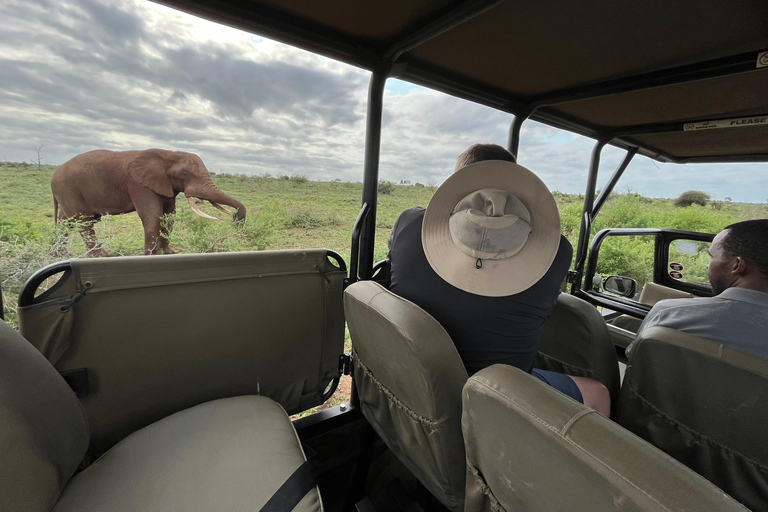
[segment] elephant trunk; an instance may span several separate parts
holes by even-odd
[[[223,204],[237,209],[233,216],[235,220],[243,220],[246,216],[246,208],[242,203],[228,195],[219,189],[212,181],[208,181],[203,186],[185,190],[185,194],[188,198],[193,197],[209,201],[217,208],[227,213],[230,213],[219,205]]]

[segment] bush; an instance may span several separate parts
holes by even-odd
[[[301,175],[295,175],[291,176],[290,181],[295,185],[293,186],[305,185],[307,184],[309,180],[308,180],[307,176]]]
[[[395,187],[395,184],[391,182],[383,180],[379,182],[378,189],[378,194],[389,195],[393,193]]]
[[[175,214],[167,216],[165,222],[173,222],[173,228],[168,238],[171,246],[183,252],[205,253],[250,250],[262,250],[272,243],[278,230],[286,226],[286,214],[279,206],[272,205],[259,213],[250,213],[246,220],[240,221],[234,221],[224,220],[217,222],[202,218],[198,216],[188,209],[179,209]]]
[[[706,206],[711,196],[705,192],[693,190],[689,190],[682,193],[675,202],[675,206],[680,207],[686,207],[695,204],[702,206]]]
[[[307,211],[301,211],[293,216],[291,219],[291,226],[300,228],[309,229],[323,226],[325,223],[323,219],[311,212]]]

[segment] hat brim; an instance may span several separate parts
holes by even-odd
[[[507,161],[489,160],[469,165],[451,175],[436,191],[425,212],[422,229],[422,243],[428,261],[437,274],[455,287],[474,294],[486,296],[507,296],[522,292],[540,280],[550,267],[557,253],[560,241],[560,219],[556,203],[551,193],[538,177],[525,167]],[[478,269],[476,265],[477,259],[461,251],[453,242],[449,228],[449,220],[457,203],[468,194],[485,188],[492,188],[506,190],[518,197],[530,213],[532,230],[523,248],[512,257],[501,260],[482,260],[482,267]]]

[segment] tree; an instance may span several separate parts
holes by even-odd
[[[42,143],[39,147],[37,146],[34,147],[37,157],[37,164],[38,170],[41,170],[41,161],[42,163],[41,151],[43,147]]]
[[[675,202],[675,206],[680,207],[686,207],[695,204],[702,206],[706,206],[706,205],[710,199],[710,195],[704,192],[695,190],[689,190],[682,193]]]

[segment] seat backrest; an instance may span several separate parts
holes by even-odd
[[[461,390],[468,377],[463,363],[449,335],[437,321],[418,306],[392,293],[374,281],[361,281],[350,286],[345,290],[344,306],[354,351],[354,378],[361,404],[362,412],[387,445],[428,490],[451,511],[462,511],[465,480],[464,447],[461,432]]]
[[[89,440],[87,423],[75,394],[47,360],[29,343],[15,331],[0,320],[0,455],[0,510],[7,512],[17,511],[32,512],[51,511],[64,486],[71,477],[86,453]]]
[[[765,426],[768,422],[768,361],[734,350],[715,342],[671,329],[657,326],[642,331],[632,345],[620,397],[619,423],[707,478],[748,507],[757,510],[765,510],[768,503],[768,437],[765,433]]]
[[[162,258],[130,257],[84,258],[68,261],[70,269],[53,288],[19,308],[20,332],[62,372],[85,368],[91,387],[80,399],[89,423],[92,450],[100,454],[133,432],[171,414],[209,400],[254,393],[274,399],[291,415],[321,404],[328,398],[323,393],[338,376],[338,357],[343,353],[344,327],[342,296],[346,269],[325,249],[166,255]]]
[[[557,297],[557,302],[550,315],[545,322],[540,345],[535,364],[537,368],[595,379],[604,384],[610,392],[612,403],[617,402],[620,385],[619,369],[617,357],[610,333],[599,311],[591,304],[572,295],[562,293]]]
[[[638,438],[611,421],[516,368],[504,365],[494,365],[479,372],[470,378],[464,388],[462,426],[466,445],[467,473],[466,512],[514,511],[523,510],[528,512],[620,510],[624,512],[645,511],[746,511],[743,507],[706,480],[654,447]]]
[[[652,306],[661,300],[677,298],[694,298],[694,294],[671,288],[648,280],[644,285],[638,299],[640,303]],[[617,327],[628,330],[635,333],[639,330],[642,320],[628,315],[621,315],[614,319],[612,323]]]

